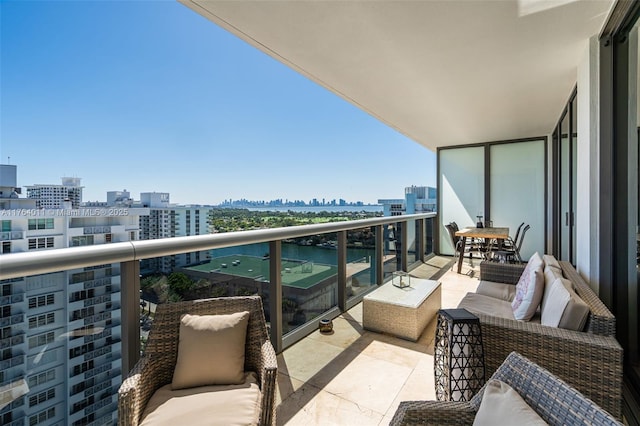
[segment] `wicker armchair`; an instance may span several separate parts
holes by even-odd
[[[268,336],[261,298],[256,295],[246,297],[230,297],[162,304],[158,305],[147,345],[144,354],[123,382],[119,390],[118,409],[118,425],[127,426],[138,425],[147,403],[156,390],[165,385],[171,383],[178,352],[178,338],[181,315],[187,313],[200,315],[227,314],[244,311],[250,311],[245,348],[245,371],[253,371],[257,373],[261,392],[261,407],[255,422],[260,425],[268,425],[275,424],[275,401],[277,366],[275,351]]]
[[[623,350],[615,337],[615,317],[580,276],[570,263],[560,262],[565,277],[572,281],[576,292],[590,308],[590,312],[585,331],[575,331],[545,326],[538,323],[512,320],[476,313],[480,320],[485,354],[485,364],[487,375],[493,374],[512,351],[516,351],[541,366],[568,383],[617,419],[622,419],[622,386]],[[481,280],[516,284],[526,264],[501,264],[493,262],[481,262]]]
[[[508,384],[550,425],[591,425],[598,426],[621,425],[612,416],[560,379],[516,352],[512,352],[498,369],[492,377]],[[407,401],[401,402],[390,424],[394,426],[399,425],[471,425],[480,406],[484,391],[483,387],[469,402]]]

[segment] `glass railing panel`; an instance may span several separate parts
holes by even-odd
[[[368,291],[371,287],[376,285],[375,250],[375,230],[372,226],[348,231],[347,234],[347,259],[346,272],[347,298],[356,297]]]
[[[407,239],[406,243],[407,247],[407,265],[411,265],[419,260],[419,254],[416,249],[417,249],[417,243],[420,236],[416,233],[420,230],[415,220],[410,220],[402,225],[407,227]]]
[[[424,227],[423,225],[424,230],[423,232],[425,256],[432,254],[434,251],[434,218],[428,218],[424,220]]]
[[[338,274],[337,237],[335,233],[329,233],[282,241],[281,275],[282,289],[282,327],[284,335],[315,319],[338,304],[337,293]]]
[[[392,272],[402,270],[402,266],[401,233],[402,235],[400,222],[392,225],[387,225],[383,227],[383,281],[391,280]]]

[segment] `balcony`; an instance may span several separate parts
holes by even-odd
[[[325,335],[316,331],[278,355],[278,399],[277,418],[278,424],[337,424],[388,425],[400,401],[415,400],[436,400],[433,366],[433,340],[435,329],[435,320],[429,324],[416,343],[387,335],[364,330],[362,324],[362,302],[333,320],[335,334]],[[466,293],[475,291],[479,281],[467,275],[459,275],[448,267],[451,261],[449,257],[433,257],[410,273],[414,276],[427,279],[445,272],[439,279],[442,286],[442,308],[454,308]],[[475,261],[476,268],[470,269],[465,261],[465,272],[478,269]]]
[[[433,255],[435,213],[429,213],[322,224],[145,241],[139,241],[0,256],[1,279],[115,263],[120,263],[121,305],[116,311],[98,312],[63,325],[73,329],[97,325],[106,328],[87,335],[73,344],[82,345],[113,332],[116,337],[108,344],[84,355],[78,368],[76,382],[116,369],[124,376],[140,356],[140,260],[204,250],[237,248],[266,243],[266,254],[261,246],[254,246],[260,256],[229,255],[225,257],[213,257],[216,269],[194,271],[204,275],[212,274],[223,283],[263,295],[265,313],[270,321],[271,340],[278,354],[278,424],[388,424],[401,400],[435,399],[433,364],[434,320],[415,343],[362,329],[362,300],[366,294],[388,280],[395,270],[404,270],[419,278],[436,278],[442,282],[442,308],[454,308],[465,294],[476,289],[478,260],[473,269],[464,261],[464,275],[450,271],[451,258]],[[309,304],[294,297],[306,288],[306,281],[293,278],[314,272],[321,299],[331,300],[327,305]],[[370,256],[354,256],[355,250],[361,250],[362,244],[353,242],[354,233],[371,242]],[[322,335],[317,331],[318,321],[324,318],[334,319],[334,334]],[[336,265],[309,262],[308,250],[322,252],[324,257],[335,259]],[[95,403],[96,417],[103,417],[103,410],[111,406],[106,398]],[[295,260],[285,246],[301,256]],[[112,316],[118,320],[104,325]],[[294,300],[298,309],[289,309]],[[116,392],[118,385],[114,383],[111,392]],[[302,320],[295,317],[302,310]],[[255,289],[247,286],[254,282]]]

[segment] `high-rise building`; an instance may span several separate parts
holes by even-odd
[[[412,214],[430,212],[436,211],[437,199],[437,193],[436,188],[425,186],[411,186],[405,188],[405,199],[378,199],[378,204],[383,205],[383,216],[396,216],[406,214]]]
[[[0,387],[12,395],[1,399],[0,424],[50,424],[63,425],[114,424],[117,408],[117,390],[121,381],[120,264],[116,263],[54,273],[0,281]],[[17,198],[14,191],[9,192],[4,189],[15,185],[15,167],[9,168],[2,165],[0,209],[2,254],[129,241],[139,239],[139,216],[148,215],[149,210],[142,208],[74,208],[74,201],[61,201],[61,193],[40,191],[38,200]],[[79,179],[64,187],[73,189],[81,197]],[[39,189],[59,187],[54,185],[36,185]],[[59,206],[34,208],[37,201],[43,206]],[[76,197],[78,206],[82,199]]]
[[[212,209],[211,207],[174,205],[170,204],[170,193],[163,193],[153,192],[149,193],[140,193],[141,205],[149,209],[149,216],[140,216],[140,238],[144,240],[206,234],[209,233],[209,213]],[[208,250],[194,252],[143,260],[141,264],[141,270],[145,273],[170,273],[176,268],[208,261],[210,257]]]
[[[81,179],[73,177],[62,177],[62,185],[44,184],[38,184],[27,187],[27,198],[36,199],[36,208],[41,208],[58,209],[63,208],[63,203],[67,201],[71,202],[71,208],[78,209],[82,201],[82,191],[83,187],[80,185]]]

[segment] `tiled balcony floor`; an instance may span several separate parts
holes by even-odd
[[[334,320],[334,334],[326,335],[315,332],[278,355],[278,373],[277,424],[285,425],[387,425],[393,416],[401,400],[434,400],[433,344],[435,329],[435,318],[427,327],[418,341],[413,342],[374,332],[364,330],[362,326],[362,302]],[[466,293],[477,290],[479,260],[474,259],[474,268],[464,259],[462,275],[448,269],[439,279],[442,284],[442,308],[455,308]],[[421,278],[430,278],[450,262],[451,258],[435,257],[410,273]]]

